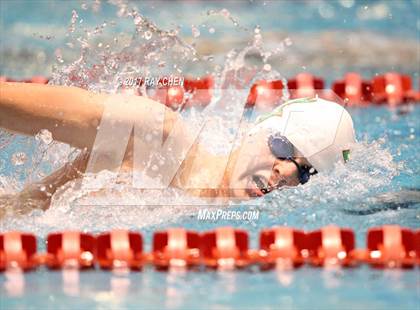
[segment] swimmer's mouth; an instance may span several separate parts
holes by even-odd
[[[262,193],[258,196],[261,196],[269,193],[272,189],[271,187],[265,185],[264,181],[261,177],[257,175],[253,175],[252,178],[252,180],[256,186],[257,189],[259,193]]]
[[[270,185],[268,181],[264,178],[258,175],[252,175],[252,180],[256,187],[254,191],[250,190],[255,197],[255,193],[256,191],[256,196],[262,196],[267,194],[276,189],[279,189],[287,183],[283,180],[276,185],[274,186]]]

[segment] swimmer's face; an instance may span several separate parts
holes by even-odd
[[[282,160],[275,158],[267,144],[268,133],[261,132],[245,138],[241,146],[238,150],[235,167],[232,172],[230,182],[231,194],[236,197],[243,198],[259,197],[273,190],[286,186],[296,186],[300,184],[298,176],[298,170],[296,166],[292,161],[286,160]],[[301,166],[306,165],[310,167],[310,163],[303,157],[299,157],[294,160]]]

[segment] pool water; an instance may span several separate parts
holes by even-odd
[[[7,281],[2,274],[2,309],[8,309],[86,309],[90,308],[103,309],[125,308],[130,309],[177,309],[229,309],[233,308],[256,309],[335,309],[339,308],[352,309],[418,309],[419,287],[418,271],[386,270],[374,270],[364,267],[348,270],[332,270],[306,268],[280,273],[275,271],[261,272],[254,270],[235,272],[174,272],[170,273],[151,270],[121,276],[105,272],[90,271],[72,275],[55,272],[37,271],[24,276],[25,297],[12,296],[6,291]]]
[[[383,106],[349,109],[355,123],[358,144],[346,165],[338,165],[328,174],[317,174],[308,184],[275,192],[257,200],[228,206],[233,210],[259,210],[260,218],[252,221],[201,221],[197,219],[200,201],[191,206],[192,198],[172,190],[162,193],[159,206],[150,206],[157,197],[131,193],[129,187],[121,187],[119,193],[105,193],[103,197],[91,197],[69,188],[54,196],[51,208],[45,211],[34,210],[23,216],[10,215],[0,220],[0,231],[21,230],[37,234],[39,251],[44,251],[44,238],[50,232],[69,229],[81,230],[96,233],[117,228],[139,229],[144,235],[148,252],[153,231],[170,227],[181,227],[201,231],[227,225],[246,229],[250,234],[251,247],[256,248],[259,230],[275,225],[285,225],[311,231],[332,223],[355,230],[358,247],[364,247],[366,231],[371,227],[387,224],[396,224],[414,229],[420,226],[419,104],[390,109]],[[166,308],[213,309],[248,308],[253,309],[287,308],[419,309],[420,279],[418,270],[377,270],[364,266],[352,269],[325,269],[306,267],[290,271],[260,271],[255,267],[246,270],[225,272],[185,271],[157,272],[151,266],[140,272],[117,274],[96,270],[80,272],[70,270],[53,272],[43,268],[27,273],[0,273],[0,309]],[[281,78],[306,69],[322,73],[328,81],[350,70],[356,70],[367,77],[384,70],[398,70],[418,76],[410,57],[396,57],[402,61],[392,62],[396,59],[380,58],[375,53],[354,67],[351,58],[342,58],[341,44],[334,52],[337,58],[319,56],[320,60],[339,59],[339,65],[314,61],[309,65],[304,55],[299,54],[299,49],[311,53],[324,45],[317,37],[325,31],[359,31],[361,25],[367,30],[367,36],[385,49],[394,48],[396,36],[403,36],[403,47],[409,50],[418,43],[418,23],[408,22],[416,19],[417,2],[379,1],[360,4],[353,1],[321,2],[303,7],[292,3],[284,9],[276,2],[258,7],[258,14],[249,14],[252,10],[230,4],[230,11],[237,14],[241,30],[215,20],[216,34],[221,36],[252,35],[259,16],[276,16],[263,22],[262,27],[271,31],[284,27],[292,39],[303,36],[302,28],[309,19],[312,29],[302,39],[309,44],[303,48],[296,39],[296,49],[280,51],[271,73],[262,73],[261,78]],[[39,74],[52,74],[51,84],[80,86],[87,82],[89,90],[112,92],[115,75],[126,73],[134,66],[138,72],[155,72],[165,74],[165,70],[142,64],[141,59],[134,58],[109,71],[95,71],[98,75],[89,80],[86,75],[100,62],[99,53],[111,63],[121,55],[147,55],[147,40],[137,34],[124,50],[117,49],[124,37],[109,49],[84,49],[83,44],[98,44],[108,39],[105,29],[102,37],[89,36],[82,31],[82,19],[92,29],[103,22],[97,12],[90,19],[87,10],[79,10],[75,34],[67,30],[72,8],[80,8],[81,3],[72,1],[54,11],[65,19],[54,18],[52,22],[56,27],[46,24],[43,16],[57,7],[51,2],[25,3],[25,10],[19,11],[11,1],[0,4],[12,13],[2,18],[2,29],[8,28],[6,37],[10,49],[2,52],[8,60],[0,63],[1,73],[19,78]],[[64,163],[76,153],[70,147],[50,140],[45,133],[34,138],[11,135],[2,130],[0,134],[0,194],[18,192],[29,180],[36,180]],[[204,75],[208,69],[216,75],[232,68],[240,50],[230,58],[223,52],[213,60],[202,59],[204,69],[195,75]],[[176,40],[171,42],[185,54],[163,53],[159,57],[171,63],[174,55],[181,56],[183,70],[190,73],[193,50]],[[223,132],[206,137],[215,152],[230,133]],[[229,111],[222,111],[212,119],[216,127],[229,128]],[[139,206],[96,205],[103,201],[118,204],[121,194],[139,202]],[[169,21],[147,1],[143,11],[157,20],[163,19],[166,27]],[[192,12],[222,9],[216,1],[210,5],[194,4]],[[109,22],[115,14],[115,7],[103,5],[102,15]],[[27,30],[21,22],[25,11],[33,11],[28,22],[35,28]],[[126,19],[115,25],[117,31],[130,33],[128,23]],[[260,54],[272,49],[273,40],[267,40],[268,48],[259,48],[255,36],[253,43]],[[179,33],[189,35],[192,28],[183,26]],[[103,183],[107,182],[106,175],[92,176]],[[26,56],[34,65],[21,67]],[[197,110],[183,116],[192,120]],[[218,57],[225,57],[225,62],[216,64]],[[36,55],[27,52],[35,46]],[[45,40],[45,34],[52,34],[53,38]],[[385,67],[379,67],[375,61],[380,61]],[[238,98],[233,104],[244,104]],[[288,15],[297,17],[290,21]]]
[[[381,309],[418,309],[420,287],[418,270],[378,270],[363,266],[352,269],[332,269],[312,268],[307,266],[296,270],[263,272],[254,267],[246,270],[225,272],[185,271],[159,272],[150,267],[140,272],[117,274],[98,270],[82,272],[68,270],[64,272],[41,269],[25,274],[0,274],[1,308],[50,309],[85,308],[111,309],[118,308],[188,308],[192,309],[267,308],[326,309],[330,308]],[[316,229],[332,223],[355,230],[358,247],[364,247],[366,230],[370,227],[386,224],[397,224],[415,229],[419,227],[420,211],[419,182],[418,138],[420,110],[419,106],[412,106],[407,114],[381,107],[351,110],[356,126],[363,154],[368,165],[356,165],[357,171],[347,177],[357,180],[360,174],[372,175],[365,185],[369,187],[366,192],[349,190],[359,184],[332,184],[315,179],[314,189],[291,189],[268,196],[258,203],[246,204],[231,208],[242,210],[247,208],[260,210],[260,220],[248,222],[222,221],[197,221],[198,206],[185,208],[164,206],[154,208],[130,207],[136,211],[124,212],[98,207],[94,210],[85,210],[79,213],[75,210],[49,210],[45,212],[35,212],[24,218],[10,218],[2,223],[2,231],[16,229],[34,232],[40,237],[39,250],[43,249],[42,238],[49,232],[65,229],[76,229],[94,232],[116,228],[129,228],[142,231],[147,242],[146,250],[150,250],[150,242],[153,231],[176,226],[202,231],[226,225],[244,228],[250,232],[251,246],[257,247],[258,234],[261,229],[275,225],[286,225],[307,230]],[[326,200],[316,196],[322,190]],[[370,157],[369,152],[386,159]],[[374,166],[373,172],[369,170],[368,164]]]

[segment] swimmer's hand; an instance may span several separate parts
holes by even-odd
[[[0,196],[0,219],[4,218],[7,215],[21,215],[26,214],[36,209],[41,210],[45,210],[49,208],[51,202],[51,198],[58,189],[68,182],[82,176],[85,170],[89,156],[89,152],[81,151],[74,161],[67,163],[59,169],[54,172],[50,175],[38,182],[27,185],[20,193],[9,195]]]

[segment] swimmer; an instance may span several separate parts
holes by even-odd
[[[193,195],[204,197],[239,197],[244,200],[262,196],[276,189],[287,186],[296,186],[307,183],[313,175],[330,169],[339,161],[346,162],[355,139],[352,119],[346,110],[337,103],[317,98],[304,98],[288,102],[275,109],[271,113],[259,118],[254,126],[244,137],[240,145],[229,156],[213,155],[198,143],[194,143],[171,181],[170,186],[186,190]],[[0,83],[0,127],[8,131],[25,135],[33,136],[43,129],[50,131],[55,141],[63,142],[81,150],[80,154],[77,158],[38,182],[26,186],[13,200],[23,210],[34,208],[48,209],[53,194],[68,182],[82,177],[86,171],[107,101],[125,101],[118,108],[118,122],[134,122],[141,132],[151,132],[156,117],[164,107],[163,138],[164,142],[170,135],[175,146],[188,143],[191,131],[179,114],[150,99],[139,96],[127,97],[123,95],[100,94],[73,87],[20,83]],[[133,172],[133,146],[137,137],[131,134],[120,167],[115,167],[115,154],[111,152],[100,155],[93,172],[98,172],[105,169],[113,171]],[[215,179],[221,167],[226,168],[217,187],[203,186],[207,181]],[[0,205],[11,201],[11,197],[1,197]],[[109,136],[110,144],[118,138]],[[199,182],[200,188],[194,187],[194,182]],[[135,169],[147,169],[144,165]]]

